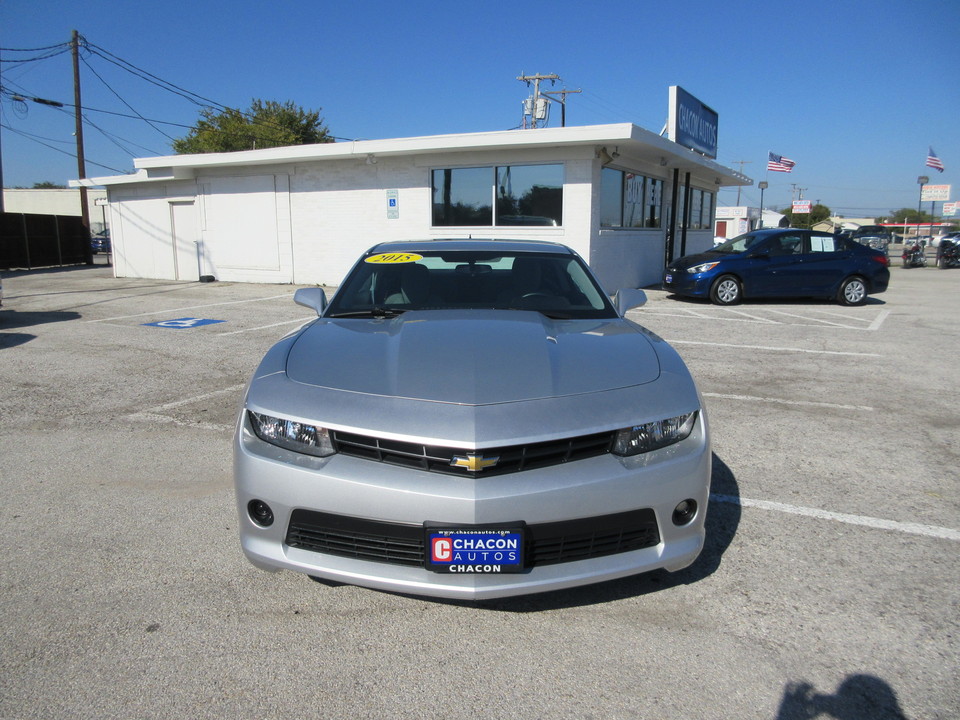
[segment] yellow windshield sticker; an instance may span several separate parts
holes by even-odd
[[[396,264],[413,263],[422,259],[422,256],[414,253],[382,253],[384,254],[373,255],[365,258],[365,263],[378,264]]]

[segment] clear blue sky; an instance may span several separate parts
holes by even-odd
[[[3,181],[7,187],[66,181],[77,176],[71,112],[9,98],[9,93],[73,103],[70,53],[35,62],[8,62],[44,54],[13,51],[67,43],[74,28],[90,43],[170,83],[226,106],[248,108],[252,99],[291,101],[308,109],[319,109],[332,135],[342,138],[386,138],[517,128],[527,87],[515,78],[522,73],[559,74],[564,81],[549,89],[582,89],[568,98],[567,125],[631,122],[656,133],[665,125],[669,85],[680,85],[719,113],[719,163],[771,184],[765,195],[766,207],[790,205],[793,184],[806,189],[803,195],[849,217],[877,215],[919,203],[917,176],[927,174],[933,183],[954,185],[952,199],[960,199],[960,2],[810,0],[800,3],[693,0],[678,4],[635,0],[568,0],[509,2],[274,0],[270,2],[197,0],[144,3],[129,0],[0,0],[0,45]],[[92,124],[84,129],[88,176],[111,175],[132,170],[132,157],[172,154],[169,138],[143,121],[97,112],[104,110],[184,125],[155,125],[170,136],[182,137],[199,116],[199,106],[138,78],[101,57],[84,52],[81,64],[82,103]],[[768,150],[796,161],[794,173],[765,173]],[[942,175],[924,166],[931,145],[947,167]],[[742,190],[741,204],[760,204],[756,186]],[[721,191],[720,204],[735,204],[736,189]],[[552,113],[550,126],[559,126],[560,112]]]

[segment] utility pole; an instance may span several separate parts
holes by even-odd
[[[74,90],[76,153],[78,164],[78,176],[81,181],[86,178],[83,137],[79,65],[79,31],[73,30],[71,43],[73,68]],[[80,194],[82,236],[85,248],[86,264],[93,265],[92,250],[90,246],[90,227],[87,188],[81,184],[79,188]]]
[[[740,174],[743,175],[743,165],[752,163],[752,161],[732,161],[732,164],[738,164],[740,167]],[[739,208],[740,204],[741,190],[741,186],[738,185],[737,199],[736,204]]]
[[[553,83],[561,78],[556,74],[546,75],[537,74],[528,76],[523,74],[516,79],[523,82],[529,86],[532,81],[534,85],[534,92],[530,109],[531,121],[531,128],[536,129],[537,125],[540,96],[541,96],[540,87],[540,82],[544,80],[549,80]]]
[[[565,104],[567,95],[581,93],[582,89],[572,90],[567,90],[566,89],[559,91],[545,91],[541,94],[549,96],[558,95],[560,96],[559,101],[561,105],[561,127],[565,127],[566,112],[566,108]]]
[[[2,160],[2,151],[0,151],[0,215],[5,211],[4,207],[3,190]],[[0,79],[0,90],[2,90],[2,79]]]

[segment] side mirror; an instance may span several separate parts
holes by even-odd
[[[644,305],[647,301],[647,297],[644,291],[639,289],[624,288],[617,291],[614,300],[615,307],[619,315],[624,316],[628,310]]]
[[[322,314],[327,305],[327,301],[325,293],[323,289],[316,287],[311,288],[302,288],[295,291],[294,300],[296,304],[313,309],[317,312],[318,316]]]

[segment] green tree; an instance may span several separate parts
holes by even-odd
[[[201,117],[185,137],[173,141],[173,150],[179,154],[225,152],[286,146],[333,142],[318,110],[305,110],[290,101],[283,103],[254,99],[249,110],[243,111],[231,107],[219,113],[207,108],[201,111]]]
[[[49,181],[45,181],[33,184],[33,189],[67,189],[66,185],[59,184]]]
[[[808,229],[821,222],[828,219],[832,214],[830,208],[821,204],[812,205],[810,213],[804,213],[794,214],[791,207],[779,211],[789,219],[791,227],[804,228]]]
[[[892,212],[888,218],[878,218],[879,221],[894,223],[903,223],[907,222],[912,223],[929,223],[937,219],[925,211],[908,208],[902,208]]]

